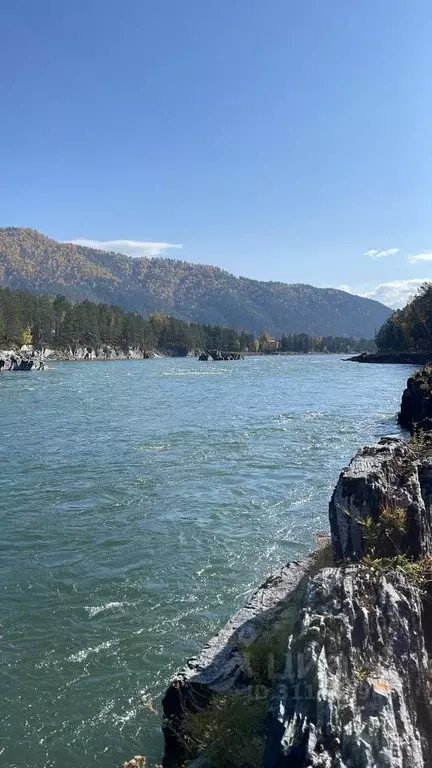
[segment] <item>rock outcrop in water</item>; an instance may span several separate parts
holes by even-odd
[[[8,371],[17,371],[24,372],[22,371],[42,370],[46,367],[43,358],[36,354],[20,354],[12,352],[7,352],[5,353],[0,353],[0,373]]]
[[[428,431],[432,430],[432,366],[426,366],[407,380],[407,387],[402,395],[401,409],[398,417],[399,425],[408,430],[412,433],[416,430],[420,430]]]
[[[32,346],[14,351],[0,351],[0,370],[25,370],[42,369],[45,361],[100,361],[154,359],[169,356],[169,353],[163,353],[155,351],[143,351],[138,348],[125,349],[105,345],[96,347],[86,346],[77,346],[59,349],[53,349],[33,350]],[[216,350],[202,352],[197,359],[201,361],[226,361],[241,360],[245,357],[239,353],[229,353]],[[192,353],[186,356],[194,357]]]
[[[243,355],[239,353],[234,353],[222,352],[218,350],[203,351],[199,356],[199,361],[224,361],[239,360],[243,359]]]
[[[290,564],[268,580],[197,658],[173,679],[164,698],[165,768],[183,766],[185,757],[196,758],[195,768],[258,768],[432,768],[432,673],[427,655],[432,652],[432,441],[419,444],[388,438],[361,449],[340,475],[329,506],[331,544],[303,562]],[[220,720],[220,711],[233,695],[242,703],[255,698],[257,690],[268,701],[267,718],[249,722],[247,712]],[[190,724],[212,709],[215,702],[221,702],[217,722],[205,725],[199,747],[188,738]],[[248,732],[249,746],[246,759],[234,749],[239,737],[238,724]],[[422,409],[410,411],[424,418],[428,412],[420,382]],[[219,740],[219,754],[215,757],[211,739]]]

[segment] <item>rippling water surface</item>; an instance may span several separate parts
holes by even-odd
[[[355,364],[325,356],[254,358],[241,362],[204,364],[192,359],[96,363],[57,363],[44,372],[0,375],[1,482],[0,539],[1,634],[0,764],[9,768],[85,768],[102,764],[111,768],[138,751],[160,758],[161,740],[157,718],[139,705],[142,693],[158,699],[171,673],[209,638],[273,568],[310,550],[313,531],[327,529],[327,504],[340,469],[361,444],[396,432],[395,415],[410,367]]]

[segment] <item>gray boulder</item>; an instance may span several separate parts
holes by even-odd
[[[420,556],[432,552],[431,509],[432,481],[431,459],[419,461],[407,443],[393,438],[383,438],[378,444],[360,449],[347,468],[342,471],[330,502],[329,512],[333,549],[336,563],[348,559],[360,559],[365,553],[365,528],[362,523],[369,518],[377,521],[384,510],[400,509],[406,512],[406,534],[395,538],[384,537],[376,543],[376,554],[382,556],[393,556],[398,553]]]

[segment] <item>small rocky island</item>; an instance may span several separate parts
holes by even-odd
[[[4,371],[15,371],[26,372],[36,370],[45,370],[45,363],[42,356],[33,352],[13,352],[8,352],[0,353],[0,374]]]
[[[174,677],[163,699],[164,768],[177,768],[186,764],[202,768],[428,768],[432,765],[432,515],[432,431],[432,368],[427,368],[410,379],[403,397],[399,422],[411,431],[411,439],[383,438],[377,444],[360,449],[347,468],[343,469],[329,504],[330,537],[319,536],[316,552],[302,562],[292,562],[273,574],[209,644]],[[147,765],[143,757],[125,765]]]
[[[223,361],[240,360],[245,359],[243,355],[239,353],[225,352],[218,350],[203,351],[198,357],[199,361]]]

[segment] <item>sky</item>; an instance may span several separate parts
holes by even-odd
[[[219,266],[233,273],[259,279],[339,287],[400,307],[423,280],[432,279],[432,76],[432,5],[430,0],[164,0],[3,0],[1,7],[0,87],[2,112],[0,123],[0,226],[31,226],[58,240],[88,242],[132,255],[160,255]]]

